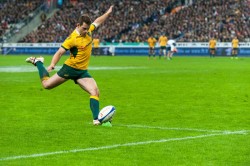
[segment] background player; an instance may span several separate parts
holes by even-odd
[[[210,54],[210,58],[213,57],[215,57],[216,47],[216,41],[214,37],[212,37],[209,42],[209,48]]]
[[[176,41],[171,39],[169,41],[168,39],[167,46],[168,53],[167,56],[168,60],[172,60],[172,58],[173,54],[177,52],[176,43]]]
[[[234,59],[232,58],[238,59],[238,54],[239,40],[238,41],[237,36],[235,36],[232,41],[232,57],[230,58]]]
[[[98,37],[99,36],[95,36],[93,40],[93,55],[95,56],[100,55],[99,49],[100,41]]]
[[[163,33],[162,37],[161,35],[158,41],[160,46],[159,58],[161,58],[161,55],[164,55],[164,58],[166,58],[166,47],[168,39]]]
[[[148,38],[147,42],[148,40],[149,50],[148,54],[148,58],[149,60],[151,56],[153,56],[155,60],[155,46],[157,41],[152,35]]]

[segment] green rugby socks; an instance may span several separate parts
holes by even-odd
[[[43,63],[39,61],[35,63],[37,64],[36,65],[38,69],[40,78],[41,80],[45,80],[49,78],[49,73],[48,72],[43,65]]]
[[[99,97],[95,96],[90,96],[90,107],[92,112],[93,118],[94,120],[98,119],[99,109]]]

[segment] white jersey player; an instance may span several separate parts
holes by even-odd
[[[168,40],[167,44],[168,56],[167,54],[168,60],[171,60],[174,53],[177,52],[176,45],[176,41],[171,39],[169,40]]]

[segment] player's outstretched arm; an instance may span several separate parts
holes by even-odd
[[[105,13],[101,16],[96,19],[93,23],[97,26],[98,26],[104,22],[108,17],[110,14],[111,12],[112,14],[113,5],[111,6],[110,7],[107,11],[106,13]]]
[[[56,53],[54,55],[51,61],[51,63],[48,67],[47,69],[49,72],[53,70],[54,70],[54,69],[56,65],[59,61],[61,57],[66,51],[64,48],[60,47]]]

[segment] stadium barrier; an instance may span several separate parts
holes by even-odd
[[[2,54],[6,55],[9,54],[29,54],[36,55],[40,54],[45,55],[43,54],[53,55],[58,49],[61,45],[61,43],[4,43],[2,46]],[[147,43],[101,43],[100,48],[100,55],[112,55],[113,50],[115,55],[131,55],[148,56],[148,47]],[[185,56],[208,56],[209,54],[208,43],[182,43],[178,42],[176,48],[177,46],[178,52],[174,55]],[[232,51],[231,44],[230,42],[226,43],[217,43],[216,56],[230,56]],[[240,43],[238,56],[250,56],[250,42],[245,43]],[[156,49],[156,55],[160,54],[159,53],[159,47],[157,44]],[[69,54],[69,52],[66,53]]]

